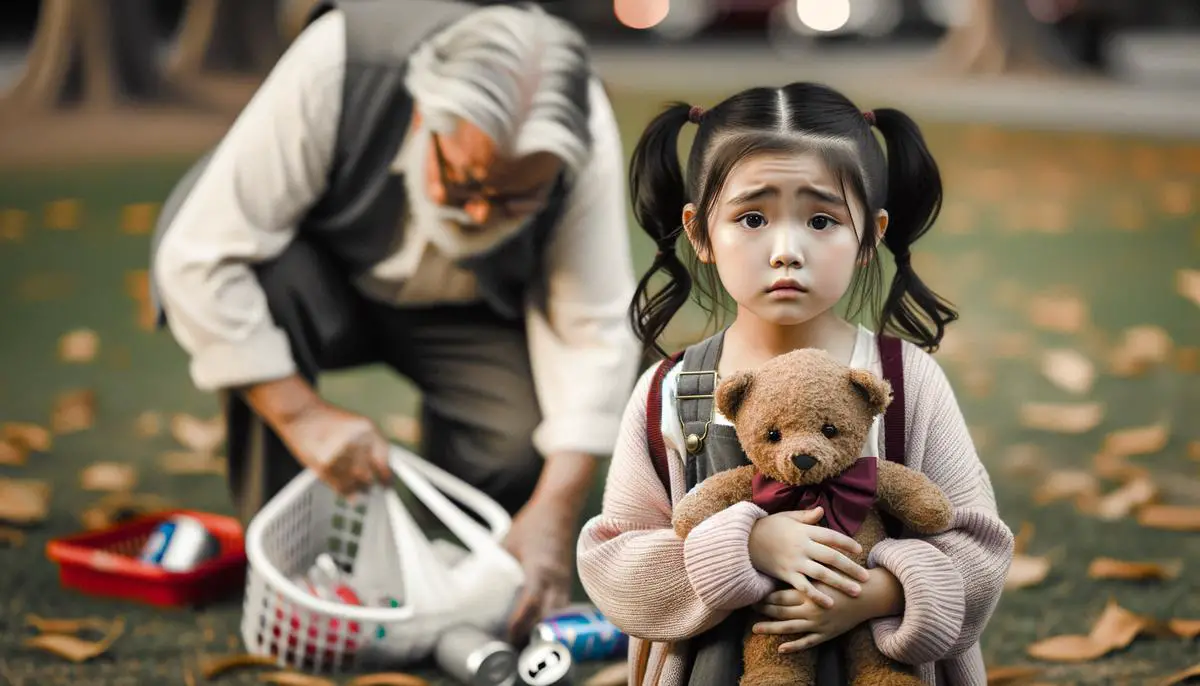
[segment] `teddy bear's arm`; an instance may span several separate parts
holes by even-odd
[[[878,492],[879,506],[897,517],[916,533],[928,535],[941,532],[949,528],[952,514],[952,505],[944,494],[926,475],[898,464],[880,459],[878,466]]]
[[[698,525],[709,517],[739,502],[750,500],[752,493],[752,479],[756,469],[751,465],[746,465],[726,470],[710,476],[676,505],[672,516],[674,529],[680,538],[685,538]]]

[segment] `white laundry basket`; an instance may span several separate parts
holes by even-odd
[[[518,562],[500,546],[512,522],[505,510],[483,493],[399,446],[393,446],[389,461],[396,476],[466,547],[455,561],[439,553],[405,507],[394,488],[376,487],[356,504],[348,503],[306,469],[282,490],[251,520],[246,536],[248,567],[241,635],[249,653],[275,657],[279,665],[305,671],[340,671],[402,666],[429,656],[440,632],[455,624],[468,624],[499,635],[524,578]],[[367,606],[346,605],[315,598],[291,580],[306,572],[320,553],[329,553],[346,571]],[[485,529],[455,505],[443,492],[475,511],[489,526]],[[384,595],[400,599],[395,607],[369,606],[373,599]]]

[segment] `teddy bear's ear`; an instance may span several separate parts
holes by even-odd
[[[749,371],[740,371],[723,380],[716,391],[715,400],[718,410],[727,418],[734,420],[754,380],[754,374]]]
[[[866,370],[860,369],[849,369],[849,380],[855,390],[870,407],[874,414],[880,414],[884,412],[892,400],[892,388],[887,381]]]

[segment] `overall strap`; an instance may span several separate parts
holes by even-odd
[[[666,375],[683,356],[683,352],[678,352],[660,362],[652,378],[647,398],[646,413],[646,428],[649,451],[653,466],[670,500],[671,494],[668,457],[662,432],[662,384]]]
[[[718,380],[717,369],[723,345],[724,331],[686,349],[683,358],[683,365],[677,377],[676,394],[676,405],[679,419],[682,426],[687,454],[697,454],[703,449],[710,425],[715,415],[715,392]]]
[[[884,379],[892,386],[892,401],[885,412],[884,421],[884,447],[887,460],[903,466],[906,462],[905,394],[903,368],[902,339],[884,334],[876,334]],[[885,530],[889,538],[900,538],[903,533],[903,526],[898,519],[885,513],[882,518]]]

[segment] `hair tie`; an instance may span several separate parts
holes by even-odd
[[[688,113],[688,118],[691,123],[699,124],[706,113],[706,110],[700,106],[692,106]]]
[[[907,267],[911,265],[911,254],[907,249],[894,254],[894,262],[898,268]]]
[[[863,112],[863,116],[867,122],[869,126],[876,126],[876,117],[874,111],[870,110]]]

